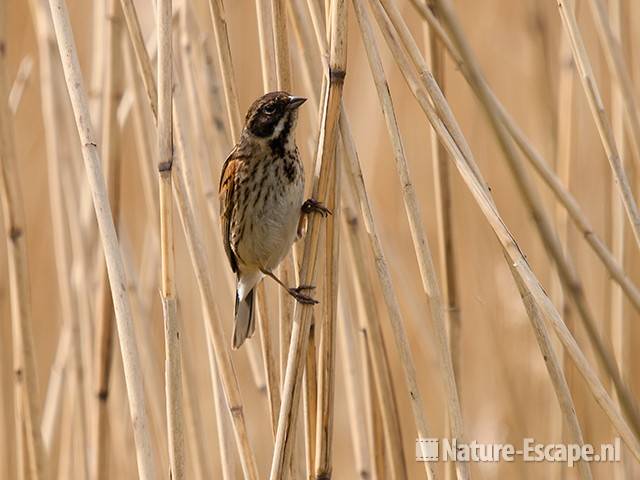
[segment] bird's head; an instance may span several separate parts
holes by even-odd
[[[257,99],[251,106],[246,116],[244,134],[269,142],[281,139],[284,143],[294,131],[297,119],[297,110],[306,100],[307,98],[290,95],[289,93],[281,91],[277,91],[268,93]]]

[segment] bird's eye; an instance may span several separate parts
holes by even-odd
[[[267,105],[263,108],[263,112],[267,114],[267,115],[271,115],[275,113],[275,106],[274,104],[271,104]]]

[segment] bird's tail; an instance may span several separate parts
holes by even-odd
[[[253,335],[255,329],[254,310],[254,289],[251,289],[242,301],[240,300],[238,294],[236,294],[234,330],[233,335],[233,348],[237,349],[243,344],[245,340]]]

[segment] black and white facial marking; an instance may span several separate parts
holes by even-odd
[[[297,116],[297,109],[306,99],[292,96],[285,92],[271,92],[256,100],[247,113],[246,122],[247,133],[252,135],[267,142],[274,152],[279,155],[284,154],[285,147],[290,134],[295,127]]]

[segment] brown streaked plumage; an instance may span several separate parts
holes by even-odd
[[[265,275],[274,279],[298,301],[304,303],[317,303],[314,299],[301,292],[308,287],[288,288],[272,273],[288,252],[296,237],[301,214],[316,211],[324,215],[329,212],[320,204],[312,200],[303,203],[304,183],[304,174],[295,140],[295,130],[298,108],[307,99],[293,96],[285,92],[271,92],[257,99],[249,109],[240,139],[224,163],[219,186],[220,210],[224,248],[237,281],[233,347],[238,348],[254,332],[253,306],[254,288]]]

